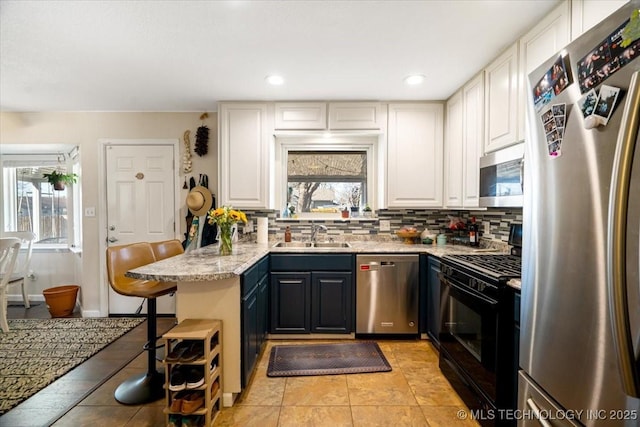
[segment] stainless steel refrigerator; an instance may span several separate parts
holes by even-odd
[[[640,120],[640,40],[632,41],[630,47],[621,45],[621,35],[633,11],[640,8],[640,1],[635,0],[627,4],[530,74],[528,80],[528,138],[525,151],[525,199],[523,216],[524,232],[518,412],[514,415],[520,426],[554,426],[575,425],[598,426],[640,426],[640,278],[639,274],[640,212],[640,141],[638,135]]]

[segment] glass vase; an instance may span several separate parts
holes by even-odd
[[[232,240],[231,225],[220,225],[219,250],[219,254],[222,256],[232,255]]]

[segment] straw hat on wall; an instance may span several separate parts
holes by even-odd
[[[211,192],[208,188],[201,186],[196,186],[191,190],[187,196],[186,201],[187,206],[194,216],[200,216],[204,215],[211,209],[213,201]]]

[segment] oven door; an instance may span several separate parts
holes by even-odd
[[[465,376],[473,383],[474,387],[480,389],[485,396],[495,403],[496,399],[496,374],[498,302],[470,288],[458,283],[445,275],[441,273],[442,311],[442,319],[440,336],[441,356],[451,360]]]

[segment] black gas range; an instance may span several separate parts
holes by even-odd
[[[517,354],[514,333],[513,291],[507,284],[508,280],[521,277],[521,257],[511,254],[467,254],[463,255],[446,255],[441,258],[441,328],[439,336],[440,344],[440,369],[470,409],[483,411],[487,418],[478,420],[483,426],[513,426],[513,420],[500,420],[500,414],[515,408],[517,389],[514,373],[517,369]]]

